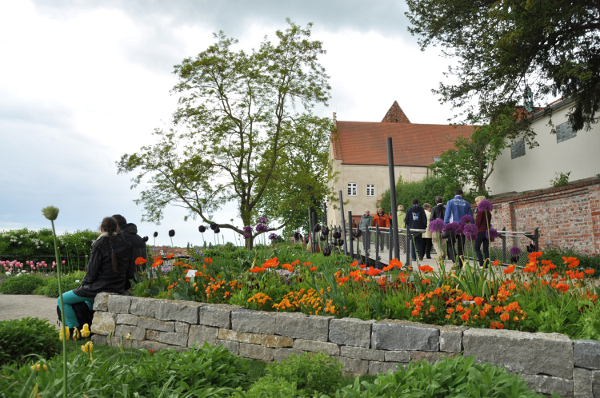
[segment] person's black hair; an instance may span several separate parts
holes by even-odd
[[[415,204],[419,204],[419,199],[416,198],[412,200],[412,204],[415,205]]]
[[[440,196],[436,196],[435,201],[437,203],[441,203],[443,202],[443,198]]]
[[[457,195],[461,195],[461,196],[463,195],[463,191],[461,189],[457,189],[455,192],[455,196]]]
[[[102,221],[101,225],[101,229],[108,234],[109,242],[111,249],[111,253],[112,267],[114,272],[117,272],[117,266],[118,264],[116,254],[114,253],[114,249],[113,234],[116,233],[118,226],[117,220],[113,217],[105,217]]]
[[[112,216],[117,222],[118,226],[121,227],[127,224],[127,222],[125,218],[121,215],[120,214],[116,214]]]

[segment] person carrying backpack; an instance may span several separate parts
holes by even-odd
[[[415,198],[412,202],[413,205],[406,212],[405,223],[411,230],[416,229],[426,229],[427,225],[427,220],[425,212],[423,208],[419,204],[419,199]],[[416,259],[416,253],[415,246],[417,247],[418,251],[419,260],[423,260],[424,251],[422,235],[423,234],[419,233],[413,236],[414,242],[412,246],[412,258],[414,262]]]

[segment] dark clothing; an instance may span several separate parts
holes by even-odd
[[[92,246],[91,252],[86,274],[82,281],[81,286],[73,290],[73,293],[80,297],[93,298],[100,292],[123,293],[125,289],[125,280],[133,278],[133,267],[130,267],[130,263],[136,260],[132,258],[132,245],[123,237],[123,233],[112,236],[113,243],[113,247],[111,248],[108,235],[104,233]],[[114,250],[118,263],[116,273],[113,269],[111,257],[111,252]]]
[[[410,227],[410,229],[426,229],[427,225],[427,218],[425,212],[423,208],[417,204],[416,204],[407,210],[405,218],[405,223],[407,227]]]
[[[414,241],[410,242],[412,249],[412,260],[416,262],[416,255],[417,255],[416,251],[418,251],[418,256],[420,260],[422,260],[424,251],[424,244],[423,246],[424,240],[421,234],[420,233],[412,237]],[[417,250],[414,249],[416,248]]]
[[[448,258],[455,262],[456,265],[460,268],[462,268],[463,264],[462,258],[464,251],[465,242],[466,240],[464,235],[460,234],[455,234],[453,232],[448,240]]]
[[[487,211],[478,211],[476,217],[476,224],[478,228],[478,232],[485,232],[489,229],[487,228],[492,226],[491,222],[492,218],[492,216],[491,212]],[[486,218],[486,213],[487,215],[487,221]]]
[[[423,238],[423,249],[424,257],[428,259],[431,259],[431,250],[433,245],[432,238]]]
[[[442,219],[443,221],[445,214],[445,206],[441,203],[439,203],[432,209],[431,214],[431,221],[435,220],[436,219]]]
[[[475,250],[478,260],[480,266],[484,266],[484,259],[489,259],[489,240],[486,236],[486,231],[482,232],[478,232],[477,237],[475,243]],[[483,243],[483,255],[482,257],[481,246]]]
[[[135,276],[135,272],[139,268],[134,264],[137,258],[141,257],[147,260],[146,244],[143,240],[137,233],[137,225],[130,223],[125,225],[120,228],[120,232],[123,237],[127,241],[131,244],[132,248],[132,252],[130,264],[130,267],[134,267],[128,271],[128,275],[132,275]],[[129,290],[131,287],[130,277],[125,282],[125,290]],[[144,269],[146,267],[141,267]]]

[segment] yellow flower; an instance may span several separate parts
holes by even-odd
[[[131,333],[129,333],[125,336],[125,340],[132,340],[132,338]]]
[[[63,326],[60,331],[59,338],[62,342],[63,338],[63,331],[66,336],[66,340],[69,340],[70,336],[70,332],[69,328]]]
[[[86,338],[90,336],[90,333],[89,326],[86,322],[86,324],[84,324],[82,329],[81,330],[81,336],[84,338]]]
[[[80,333],[78,329],[78,328],[75,327],[73,331],[73,338],[74,340],[78,340],[80,337]]]

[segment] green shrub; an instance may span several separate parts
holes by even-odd
[[[81,271],[78,271],[62,277],[62,288],[63,292],[67,292],[76,288],[81,285],[81,281],[85,275],[85,272]],[[54,278],[49,278],[46,283],[43,293],[45,296],[52,297],[58,297],[58,279]]]
[[[25,318],[18,320],[14,320],[0,321],[0,365],[17,362],[22,363],[30,359],[32,355],[38,355],[44,358],[51,358],[59,352],[60,346],[60,342],[58,336],[58,331],[45,320],[34,318]]]
[[[285,379],[281,378],[277,378],[270,376],[266,376],[261,378],[254,384],[251,387],[245,394],[245,398],[288,398],[305,397],[306,395],[304,391],[297,391],[296,383],[292,383]]]
[[[0,286],[0,291],[5,294],[26,295],[33,294],[35,290],[39,287],[44,285],[45,281],[40,277],[35,275],[27,274],[22,274],[17,276],[12,277],[3,282]]]
[[[600,265],[600,255],[592,256],[587,256],[576,252],[570,248],[562,248],[550,246],[543,249],[543,254],[540,260],[550,260],[561,269],[567,269],[562,257],[578,257],[580,267],[585,268],[591,268],[596,270],[595,277],[599,277]]]
[[[301,355],[294,354],[278,363],[273,363],[267,367],[267,376],[277,379],[282,379],[302,390],[312,395],[317,394],[333,394],[341,385],[343,380],[342,373],[342,364],[335,359],[323,353],[305,353]]]
[[[452,397],[526,398],[531,397],[542,397],[527,388],[525,381],[503,369],[490,364],[474,364],[475,358],[471,357],[465,358],[461,356],[438,362],[433,365],[426,361],[413,363],[406,369],[401,366],[397,372],[390,371],[386,374],[381,374],[372,382],[355,380],[354,385],[342,388],[335,396],[349,398],[419,397],[443,398]]]

